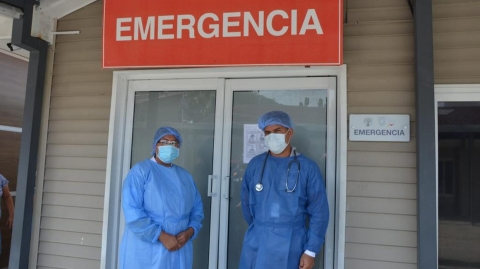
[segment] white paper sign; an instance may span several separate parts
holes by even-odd
[[[249,163],[252,158],[267,151],[267,149],[264,143],[264,132],[260,129],[259,129],[257,124],[244,124],[244,142],[243,159],[243,163]]]
[[[365,115],[367,114],[357,115],[351,114],[350,117],[349,137],[350,141],[371,141],[394,142],[410,142],[410,115]]]

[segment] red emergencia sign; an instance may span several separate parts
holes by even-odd
[[[103,67],[108,68],[215,66],[272,65],[341,65],[343,61],[343,15],[342,0],[201,0],[104,0]]]

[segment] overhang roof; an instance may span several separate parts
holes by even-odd
[[[49,25],[56,25],[52,22],[61,18],[97,0],[41,0],[39,5],[35,11],[40,16],[34,16],[34,26],[32,30],[32,35],[45,37],[46,41],[51,42],[51,33],[45,33],[45,31],[53,31]],[[28,60],[29,52],[22,49],[12,51],[7,47],[7,43],[10,43],[12,35],[12,24],[13,20],[10,18],[4,17],[0,15],[0,53],[4,53],[21,59]],[[12,0],[0,0],[2,2],[13,5],[18,7],[19,3],[24,1]],[[43,25],[47,25],[47,27],[40,27]]]

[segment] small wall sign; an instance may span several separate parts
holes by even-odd
[[[349,124],[349,137],[350,141],[369,141],[392,142],[410,142],[410,115],[395,115],[387,114],[389,115],[357,114],[351,114]]]

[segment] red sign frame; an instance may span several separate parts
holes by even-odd
[[[197,1],[191,0],[104,0],[103,51],[103,68],[192,67],[229,66],[326,65],[343,65],[343,0],[244,0],[240,1],[208,0]]]

